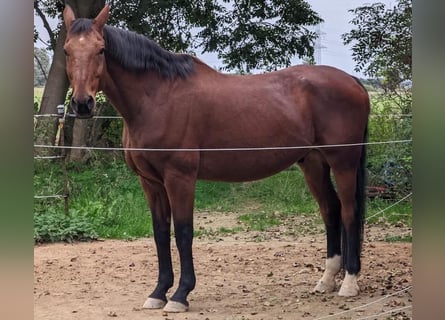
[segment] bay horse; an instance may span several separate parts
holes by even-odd
[[[325,272],[313,290],[320,292],[335,291],[335,275],[344,267],[345,275],[338,294],[342,296],[356,296],[359,292],[357,278],[361,267],[360,260],[364,224],[365,146],[370,105],[367,92],[356,78],[333,67],[302,65],[260,75],[231,75],[217,72],[192,55],[170,53],[145,36],[106,25],[110,9],[107,4],[94,19],[76,18],[72,9],[66,5],[63,15],[68,34],[64,46],[66,57],[66,69],[73,91],[70,104],[79,119],[92,117],[97,92],[101,89],[124,120],[123,141],[126,163],[138,176],[150,207],[158,260],[158,278],[157,285],[144,304],[144,308],[162,308],[168,312],[188,311],[187,295],[194,289],[196,281],[192,254],[194,197],[196,181],[200,179],[217,181],[238,182],[261,179],[279,172],[296,163],[301,167],[310,190],[318,203],[326,227],[327,249]],[[168,301],[166,294],[174,283],[170,243],[172,218],[181,268],[178,288]],[[331,179],[331,171],[335,180],[335,188]]]

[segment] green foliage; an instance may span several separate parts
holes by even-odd
[[[94,225],[86,215],[76,211],[77,210],[71,210],[69,217],[62,213],[55,212],[50,209],[43,214],[34,214],[34,241],[39,243],[44,242],[49,242],[68,241],[66,242],[96,240],[98,236]]]
[[[48,71],[49,73],[50,61],[49,57],[45,49],[35,47],[34,50],[34,86],[44,86],[46,82]]]
[[[354,15],[353,21],[354,29],[342,36],[345,44],[352,44],[353,59],[356,63],[355,70],[375,79],[383,89],[383,93],[374,93],[371,100],[370,141],[408,140],[412,138],[412,93],[411,89],[412,69],[412,0],[398,0],[396,5],[392,8],[387,8],[381,3],[376,3],[359,7],[351,11]],[[392,193],[397,196],[404,196],[412,190],[412,143],[399,143],[369,147],[368,158],[368,168],[370,172],[370,182],[375,185],[385,185],[391,188]]]
[[[245,73],[252,69],[274,69],[289,65],[292,57],[309,58],[313,56],[313,43],[317,35],[306,28],[320,23],[322,19],[314,12],[306,1],[302,0],[235,1],[231,0],[218,1],[212,0],[178,1],[168,0],[162,1],[132,0],[130,1],[113,1],[109,24],[129,29],[146,35],[152,38],[165,48],[176,52],[215,52],[223,62],[226,70],[233,70]],[[42,20],[59,17],[64,5],[59,2],[38,0],[33,2],[37,14]],[[58,29],[50,32],[52,49],[54,48]],[[80,7],[79,3],[84,1],[69,1],[70,5],[75,9]],[[89,6],[98,6],[101,2],[96,0]],[[39,35],[35,29],[34,38],[37,39]]]
[[[108,118],[106,119],[101,119],[101,121],[96,121],[94,131],[95,136],[92,136],[94,140],[92,145],[98,146],[113,147],[122,147],[122,142],[123,120],[115,118]],[[102,92],[97,94],[97,106],[99,110],[98,112],[101,116],[108,117],[118,117],[119,115]]]
[[[107,238],[129,238],[146,236],[152,234],[151,224],[146,201],[136,176],[128,169],[124,163],[117,161],[107,163],[102,160],[93,162],[89,166],[70,163],[68,169],[70,196],[70,213],[80,214],[92,224],[100,237]],[[35,162],[34,187],[36,194],[45,195],[60,194],[62,189],[62,173],[60,164],[56,162],[52,163],[47,163]],[[63,203],[59,200],[46,201],[42,200],[36,200],[34,216],[48,214],[48,207],[58,214],[64,212]]]
[[[412,191],[412,143],[392,143],[390,144],[373,145],[368,147],[368,162],[367,166],[369,171],[369,184],[375,186],[384,186],[389,187],[392,197],[399,198],[404,196]],[[372,111],[369,124],[369,141],[384,141],[407,140],[412,139],[412,115],[405,110],[404,103],[396,99],[396,97],[391,98],[386,95],[378,94],[372,94],[371,99]]]
[[[404,80],[411,80],[412,76],[412,0],[398,0],[397,5],[390,9],[386,9],[384,4],[380,3],[376,3],[356,8],[350,11],[355,15],[351,22],[356,28],[342,35],[345,44],[353,44],[352,48],[353,58],[356,63],[355,71],[359,72],[362,71],[366,76],[377,78],[383,78],[386,88],[390,91],[395,91]]]
[[[313,49],[314,41],[317,36],[315,32],[311,32],[306,28],[322,22],[321,18],[312,10],[307,2],[300,0],[285,1],[281,0],[263,1],[243,1],[225,1],[231,5],[220,6],[210,24],[205,25],[198,35],[202,39],[203,52],[216,52],[225,65],[224,70],[235,70],[241,73],[249,73],[252,69],[273,70],[290,65],[292,57],[296,56],[310,60],[314,53]]]

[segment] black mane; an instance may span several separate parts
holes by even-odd
[[[191,56],[184,54],[175,54],[168,51],[159,46],[156,42],[149,38],[131,31],[127,31],[106,25],[104,28],[105,48],[105,54],[112,58],[124,67],[136,71],[146,71],[153,70],[159,72],[163,77],[170,78],[178,77],[185,78],[193,72],[194,68],[193,60]],[[92,31],[92,20],[80,18],[74,21],[70,28],[70,32],[76,34]]]

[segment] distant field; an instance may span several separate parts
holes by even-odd
[[[43,94],[44,88],[45,87],[34,87],[34,97],[38,97],[41,98]]]
[[[34,87],[34,110],[36,113],[40,109],[40,105],[41,101],[43,95],[44,87]]]

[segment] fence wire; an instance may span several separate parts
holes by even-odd
[[[389,118],[394,117],[394,118],[403,117],[412,117],[412,114],[371,114],[368,116],[373,117],[385,117]],[[92,119],[124,119],[120,116],[93,116]],[[59,116],[58,114],[35,114],[34,117],[37,118],[60,117]],[[73,113],[68,113],[67,116],[70,117],[74,118],[77,116]]]
[[[412,289],[412,285],[411,285],[391,294],[386,295],[383,297],[370,302],[359,306],[354,307],[344,311],[329,315],[320,317],[315,319],[316,320],[328,319],[330,318],[337,317],[340,315],[354,311],[365,308],[374,304],[378,303],[387,299],[394,296],[398,295],[411,289]],[[394,310],[389,310],[391,311],[386,312],[384,313],[394,312]],[[375,317],[375,315],[374,315],[370,317]],[[366,318],[362,318],[360,319],[364,319]]]
[[[34,145],[35,148],[67,149],[93,150],[108,151],[136,151],[159,152],[214,152],[237,151],[262,151],[285,150],[308,149],[336,148],[341,147],[350,147],[368,145],[396,144],[399,143],[408,143],[412,142],[412,139],[406,139],[404,140],[397,140],[373,142],[359,143],[334,144],[326,145],[316,145],[294,146],[285,146],[263,147],[244,147],[222,148],[136,148],[116,147],[112,148],[106,147],[73,146],[38,145]]]

